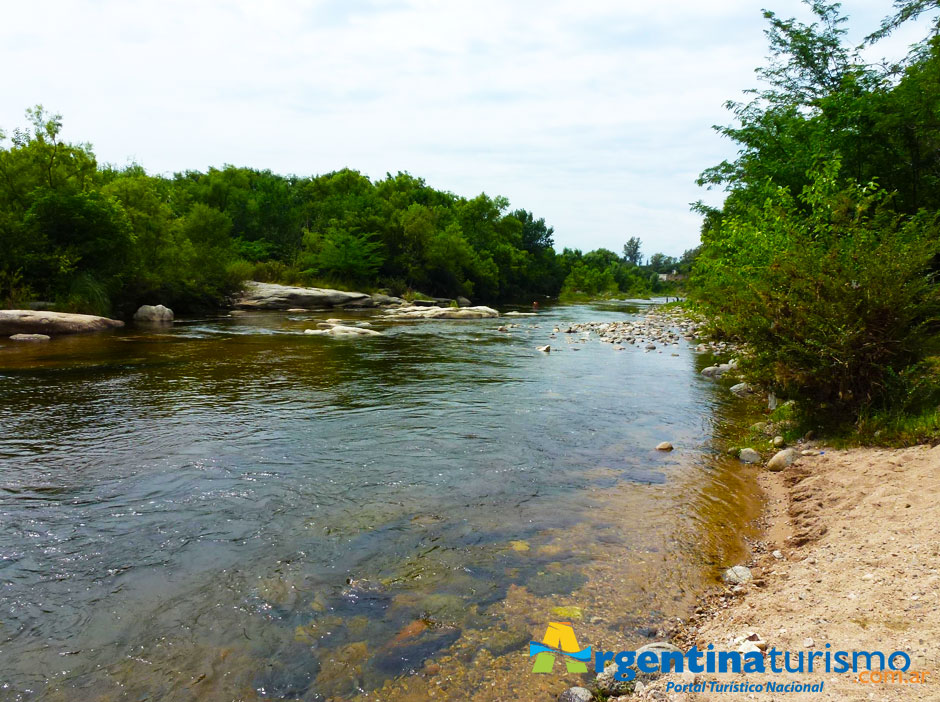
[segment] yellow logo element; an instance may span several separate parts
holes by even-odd
[[[570,622],[550,622],[541,643],[530,641],[530,651],[529,656],[535,656],[532,673],[551,673],[555,662],[556,654],[563,656],[568,673],[587,673],[587,663],[591,658],[591,646],[581,650]]]

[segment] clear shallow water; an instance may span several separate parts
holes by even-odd
[[[536,696],[551,676],[526,675],[525,637],[539,637],[553,606],[575,603],[585,608],[585,635],[635,638],[653,633],[666,618],[680,614],[717,568],[740,551],[737,530],[754,512],[753,485],[711,453],[712,440],[731,411],[720,389],[696,373],[703,362],[685,344],[659,353],[548,338],[554,324],[626,318],[638,307],[554,307],[533,318],[373,324],[387,336],[346,341],[301,334],[327,315],[255,314],[179,322],[169,330],[133,329],[27,347],[6,343],[0,352],[0,699],[343,699],[352,697],[422,699],[435,684],[437,699],[484,699],[492,675]],[[667,455],[650,449],[666,438],[682,449]],[[533,349],[545,342],[557,349],[547,356]],[[505,334],[495,328],[510,321],[520,326]]]

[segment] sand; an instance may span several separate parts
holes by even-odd
[[[803,652],[832,650],[905,651],[912,657],[911,671],[930,671],[926,684],[860,684],[853,673],[698,675],[697,680],[758,683],[798,681],[808,683],[824,682],[822,693],[665,692],[665,682],[690,682],[692,674],[663,676],[633,698],[695,702],[714,700],[940,700],[940,447],[920,446],[897,450],[878,449],[824,450],[823,455],[804,457],[781,473],[763,472],[759,477],[767,498],[764,541],[756,546],[752,569],[756,580],[742,593],[717,595],[690,624],[681,643],[683,650],[695,642],[701,650],[711,642],[717,650],[736,650],[735,640],[754,632],[778,651]]]

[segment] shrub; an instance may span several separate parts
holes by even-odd
[[[885,407],[905,396],[905,371],[927,355],[936,336],[940,297],[931,262],[939,252],[937,215],[902,218],[888,210],[886,194],[873,185],[837,188],[838,163],[832,163],[811,173],[811,182],[796,199],[785,188],[765,187],[765,200],[742,215],[730,217],[704,236],[704,252],[696,266],[696,293],[716,317],[718,332],[746,342],[750,352],[742,365],[746,374],[782,396],[800,397],[809,414],[820,417],[855,419],[864,408]]]

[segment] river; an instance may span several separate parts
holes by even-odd
[[[655,351],[549,338],[553,327],[575,322],[625,319],[646,313],[644,304],[551,306],[536,317],[463,321],[371,322],[384,336],[346,340],[301,334],[329,314],[254,313],[181,320],[168,329],[130,329],[30,345],[1,342],[0,355],[0,700],[452,700],[551,699],[578,675],[533,675],[527,642],[541,637],[548,620],[571,619],[583,646],[618,648],[662,636],[720,571],[746,552],[741,538],[759,505],[751,473],[718,454],[715,441],[738,410],[726,391],[697,372],[708,361],[687,342]],[[652,450],[663,439],[678,447],[671,454]],[[506,333],[495,329],[509,320],[519,325]],[[556,349],[548,355],[534,349],[547,342]]]

